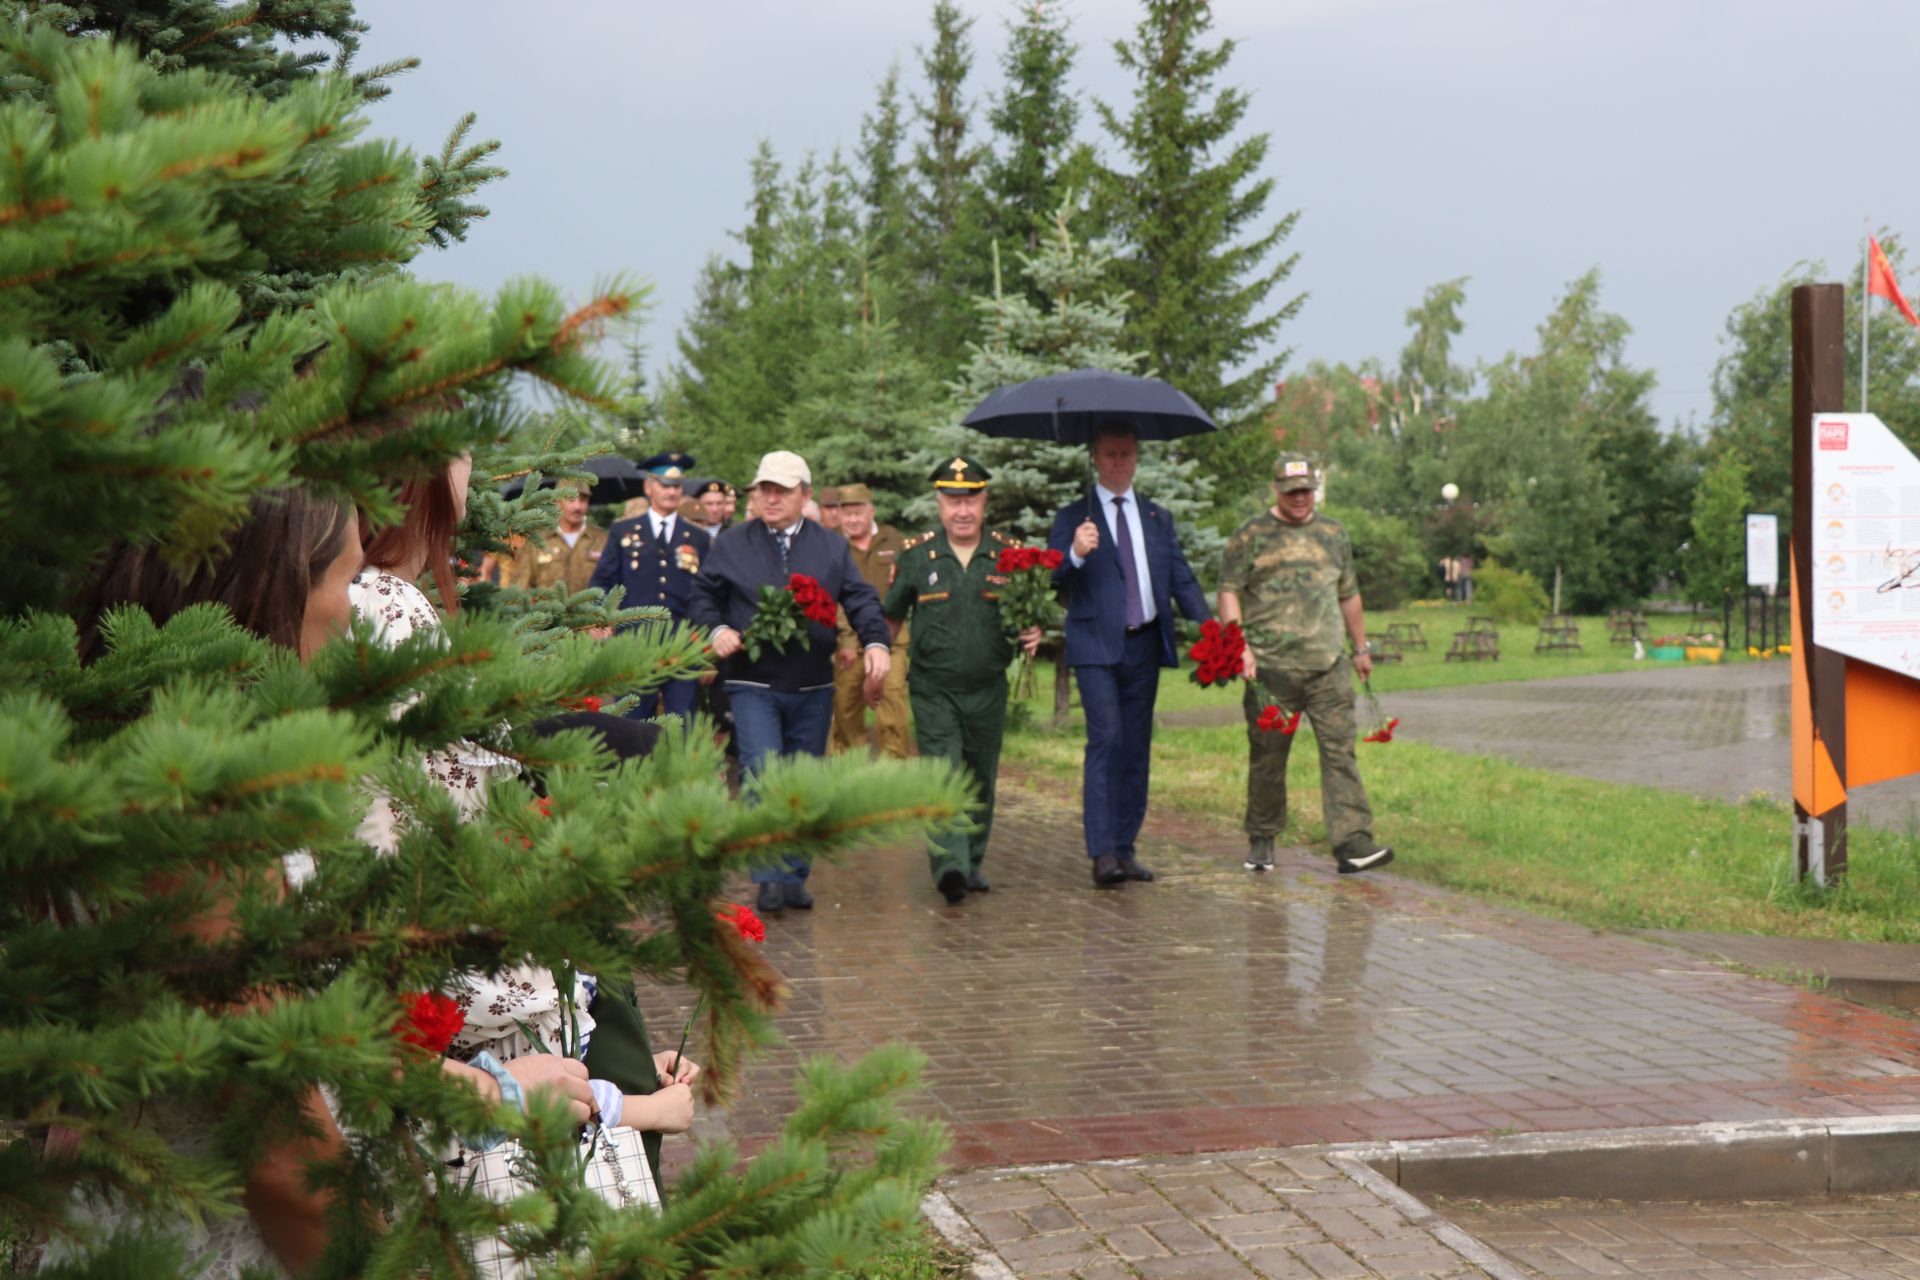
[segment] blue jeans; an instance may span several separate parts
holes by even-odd
[[[732,708],[735,736],[744,777],[752,780],[768,757],[804,754],[824,756],[832,719],[834,689],[830,686],[803,692],[787,692],[730,682],[725,686]],[[752,882],[788,885],[803,885],[810,871],[810,861],[788,855],[781,866],[757,868],[752,871]]]
[[[1147,807],[1153,718],[1160,672],[1160,637],[1157,629],[1149,626],[1126,637],[1123,662],[1113,665],[1074,666],[1087,731],[1083,776],[1083,828],[1088,856],[1132,857]]]
[[[627,714],[629,718],[640,720],[652,720],[664,715],[676,715],[684,721],[696,708],[700,686],[697,680],[677,680],[667,682],[655,690],[643,695]]]

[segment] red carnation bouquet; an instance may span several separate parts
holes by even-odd
[[[1369,679],[1362,682],[1362,687],[1369,709],[1371,717],[1378,727],[1363,738],[1363,742],[1386,744],[1392,742],[1395,730],[1401,721],[1396,717],[1387,717],[1383,711],[1373,690]]]
[[[1282,712],[1281,708],[1276,705],[1266,705],[1256,721],[1256,728],[1262,732],[1279,732],[1289,737],[1297,732],[1302,715],[1300,711],[1293,712],[1290,716]]]
[[[833,629],[836,619],[836,604],[814,577],[794,572],[785,587],[765,586],[760,588],[755,616],[740,638],[750,660],[758,660],[763,650],[784,651],[799,643],[806,643],[809,623]]]
[[[1239,622],[1232,622],[1222,625],[1218,620],[1210,619],[1201,625],[1201,638],[1188,650],[1188,656],[1196,664],[1189,678],[1203,687],[1224,685],[1243,676],[1246,639]]]
[[[1063,553],[1053,549],[1012,546],[1000,550],[995,566],[996,572],[1007,579],[999,592],[1000,612],[1005,630],[1014,635],[1036,625],[1046,631],[1057,631],[1061,625],[1062,611],[1052,577],[1063,561]],[[1012,696],[1017,699],[1031,698],[1036,692],[1033,656],[1021,649],[1016,656],[1017,673],[1013,682]]]

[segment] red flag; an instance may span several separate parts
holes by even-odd
[[[1869,265],[1867,291],[1871,295],[1878,295],[1891,300],[1910,325],[1920,326],[1920,318],[1906,300],[1899,289],[1893,268],[1877,240],[1869,236]]]

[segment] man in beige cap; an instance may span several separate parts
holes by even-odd
[[[836,635],[834,627],[809,622],[805,643],[753,657],[744,651],[742,636],[753,621],[762,587],[787,587],[791,574],[809,575],[842,608],[862,650],[865,694],[870,704],[879,702],[890,667],[890,631],[877,593],[856,567],[846,539],[801,514],[811,495],[811,473],[804,459],[788,450],[763,456],[753,481],[760,517],[720,533],[693,583],[688,609],[689,620],[707,631],[732,710],[742,769],[751,778],[772,755],[825,755],[833,711]],[[810,861],[789,855],[781,867],[756,869],[757,905],[763,914],[814,905],[805,887]]]
[[[862,482],[838,487],[840,533],[848,539],[854,562],[865,579],[883,598],[892,581],[904,539],[891,525],[876,525],[870,488]],[[859,640],[843,614],[840,619],[833,726],[830,751],[867,750],[866,706]],[[910,740],[905,657],[908,640],[904,634],[895,639],[894,652],[880,702],[875,709],[876,734],[881,752],[896,759],[914,754]]]
[[[1244,623],[1248,633],[1243,706],[1248,723],[1249,765],[1245,828],[1250,844],[1244,867],[1260,874],[1273,868],[1275,839],[1285,827],[1288,810],[1286,772],[1293,736],[1257,728],[1263,708],[1271,704],[1287,714],[1305,712],[1319,750],[1323,818],[1341,875],[1385,867],[1395,855],[1372,837],[1372,813],[1357,764],[1353,677],[1369,678],[1373,664],[1350,541],[1341,525],[1316,511],[1317,476],[1307,455],[1287,452],[1275,463],[1272,507],[1246,523],[1229,538],[1223,552],[1218,601],[1221,621]]]

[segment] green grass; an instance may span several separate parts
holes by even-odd
[[[1675,929],[1795,937],[1920,942],[1920,840],[1913,835],[1852,827],[1848,881],[1826,891],[1792,881],[1788,808],[1765,798],[1739,804],[1567,776],[1411,742],[1360,745],[1360,761],[1376,817],[1375,834],[1397,850],[1393,873],[1596,927]],[[1155,733],[1152,802],[1157,812],[1178,812],[1237,832],[1245,797],[1246,743],[1244,727],[1163,727]],[[1027,729],[1009,734],[1003,759],[1057,795],[1057,783],[1078,783],[1082,749],[1081,735]],[[1290,762],[1290,822],[1285,842],[1326,850],[1318,786],[1317,749],[1303,724]]]
[[[955,1249],[928,1228],[917,1237],[897,1246],[872,1262],[851,1274],[854,1280],[962,1280],[971,1273],[972,1257]]]
[[[1376,693],[1606,673],[1668,666],[1647,660],[1635,662],[1630,647],[1610,644],[1604,616],[1580,617],[1583,653],[1533,653],[1539,630],[1535,624],[1500,624],[1502,657],[1496,661],[1446,661],[1445,656],[1454,632],[1464,629],[1471,607],[1446,605],[1368,614],[1369,632],[1384,632],[1391,622],[1420,623],[1430,646],[1426,651],[1410,651],[1402,661],[1377,665],[1372,683]],[[1179,712],[1209,707],[1238,706],[1240,693],[1237,686],[1227,690],[1203,689],[1189,680],[1190,665],[1163,671],[1156,709],[1162,712]],[[1049,662],[1038,666],[1038,693],[1028,712],[1042,722],[1051,717],[1053,668]],[[1654,633],[1685,630],[1686,616],[1652,618]],[[1726,650],[1726,661],[1749,661],[1744,651]]]

